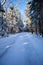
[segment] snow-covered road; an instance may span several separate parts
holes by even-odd
[[[0,65],[43,65],[43,38],[34,34],[29,33],[25,32],[26,33],[22,32],[24,33],[20,33],[13,35],[9,35],[9,37],[4,38],[0,38]]]

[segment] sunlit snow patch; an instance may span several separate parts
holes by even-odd
[[[11,46],[6,46],[6,48],[9,48]]]
[[[5,47],[6,49],[11,47],[13,45],[8,45]]]
[[[27,42],[22,43],[25,45],[29,43]]]

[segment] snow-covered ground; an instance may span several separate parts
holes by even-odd
[[[25,32],[21,32],[23,33],[19,33],[14,35],[9,35],[9,37],[1,38],[0,36],[0,65],[43,65],[43,38],[34,34],[29,33]]]

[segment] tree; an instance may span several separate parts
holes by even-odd
[[[36,34],[38,32],[41,34],[43,34],[43,25],[42,27],[43,22],[42,24],[43,18],[43,0],[33,0],[29,2],[28,1],[28,5],[30,5],[30,7],[28,6],[30,10],[30,12],[29,13],[32,24],[33,25],[35,23]],[[36,30],[39,29],[39,31]]]
[[[21,15],[18,9],[16,8],[12,5],[10,7],[8,19],[9,19],[9,26],[8,24],[9,32],[11,33],[20,32],[18,31],[22,30],[23,24],[21,17]]]
[[[28,4],[27,3],[25,11],[26,19],[25,18],[27,28],[29,29],[27,30],[30,30],[30,26],[31,22],[29,14],[30,10],[29,7],[31,6]],[[27,25],[28,25],[28,26],[27,27]]]
[[[4,17],[4,12],[5,12],[2,5],[1,4],[0,2],[0,15],[1,13],[0,18],[0,35],[4,36],[7,32],[6,31],[7,27],[6,29],[7,25],[6,20]]]

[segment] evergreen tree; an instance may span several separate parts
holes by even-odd
[[[28,1],[28,5],[30,5],[29,10],[30,8],[29,16],[30,14],[31,24],[32,26],[35,22],[35,27],[36,31],[35,29],[36,33],[38,32],[43,35],[43,25],[42,27],[43,23],[42,20],[43,22],[43,0],[33,0],[29,2]]]

